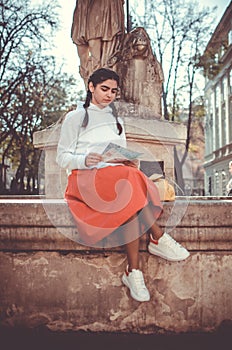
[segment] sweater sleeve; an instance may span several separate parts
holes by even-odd
[[[76,153],[76,146],[78,141],[78,137],[80,132],[82,117],[82,113],[75,111],[73,111],[68,113],[65,119],[62,124],[60,136],[57,148],[57,154],[56,161],[61,168],[69,169],[73,170],[74,169],[87,169],[85,162],[86,154],[80,154]]]

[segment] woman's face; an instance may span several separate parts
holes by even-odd
[[[90,90],[92,94],[92,98],[91,102],[96,105],[100,108],[103,108],[107,106],[112,102],[115,100],[118,90],[118,88],[117,81],[109,79],[97,85],[94,87],[92,82],[89,83],[89,90]]]

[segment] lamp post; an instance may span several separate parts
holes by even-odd
[[[129,9],[129,0],[126,0],[126,11],[127,25],[127,34],[130,30],[130,24]]]

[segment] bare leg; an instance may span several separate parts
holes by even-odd
[[[152,234],[153,238],[157,240],[163,235],[163,231],[162,230],[159,226],[154,220],[155,220],[151,210],[149,207],[150,206],[146,206],[142,211],[140,215],[141,215],[142,220],[147,227],[149,227],[148,232],[150,232]]]
[[[125,245],[127,254],[128,266],[128,271],[131,272],[133,268],[134,269],[139,269],[139,238]]]
[[[125,244],[126,248],[128,262],[128,266],[122,277],[122,281],[130,290],[131,297],[140,302],[150,300],[150,296],[149,292],[146,287],[142,273],[139,269],[139,225],[140,227],[138,218],[137,213],[132,217],[131,217],[129,221],[124,227],[124,234],[130,235],[129,238],[135,239],[129,243]],[[134,233],[137,233],[137,238],[136,236]],[[128,240],[128,236],[126,236],[127,241]]]
[[[140,241],[139,236],[139,222],[137,216],[137,214],[136,214],[129,220],[130,224],[127,222],[124,228],[124,234],[127,240],[131,237],[132,241],[128,243],[125,244],[126,251],[127,255],[128,265],[129,266],[128,270],[132,272],[132,269],[138,269],[139,267],[139,245]]]

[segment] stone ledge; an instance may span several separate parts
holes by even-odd
[[[231,219],[232,200],[191,200],[181,221],[171,234],[191,250],[190,257],[185,261],[172,263],[153,256],[146,252],[146,241],[144,237],[141,243],[140,264],[148,288],[151,294],[150,302],[140,304],[130,297],[128,289],[122,285],[121,277],[127,262],[125,255],[119,247],[109,251],[102,249],[92,249],[80,245],[59,233],[60,226],[74,233],[73,223],[70,216],[61,217],[68,206],[62,201],[44,201],[36,199],[14,199],[10,200],[2,199],[0,203],[0,318],[1,326],[34,328],[42,326],[53,331],[73,331],[110,332],[148,334],[162,334],[190,332],[208,332],[216,330],[223,322],[232,320],[232,284]],[[168,219],[174,203],[164,203],[164,216],[159,220],[162,225]],[[58,220],[58,227],[54,227],[44,208],[44,204],[53,206],[52,217]]]
[[[0,250],[57,250],[92,251],[93,248],[80,245],[76,241],[77,235],[75,225],[69,211],[66,203],[62,200],[31,199],[0,199]],[[231,222],[232,212],[232,201],[225,199],[218,200],[192,199],[187,202],[182,199],[178,199],[175,203],[175,208],[173,202],[164,202],[164,212],[158,222],[163,228],[169,219],[169,228],[174,227],[171,231],[171,235],[177,240],[182,243],[190,250],[207,250],[218,251],[223,250],[228,251],[232,250]],[[143,236],[141,240],[141,251],[145,251],[147,243],[146,241],[147,237]],[[122,248],[112,248],[121,252]],[[97,251],[101,251],[101,249],[93,249]],[[172,212],[172,220],[170,218]]]
[[[217,329],[223,321],[232,319],[232,282],[231,277],[232,254],[223,252],[213,253],[193,253],[186,261],[175,263],[169,262],[141,252],[140,260],[145,280],[151,294],[151,302],[143,303],[137,302],[130,297],[128,289],[122,285],[121,277],[126,264],[125,254],[117,254],[113,253],[98,256],[90,254],[83,256],[76,253],[61,254],[57,252],[50,252],[6,253],[0,252],[0,273],[1,277],[0,292],[0,317],[2,326],[14,327],[18,326],[32,328],[43,326],[53,331],[71,331],[112,332],[130,332],[140,334],[198,332],[208,332]]]

